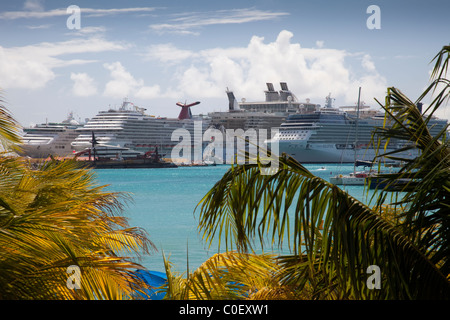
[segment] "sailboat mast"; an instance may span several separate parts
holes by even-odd
[[[354,153],[354,173],[356,170],[356,161],[357,153],[358,135],[358,123],[359,119],[360,101],[361,87],[359,87],[358,99],[357,106],[356,118],[355,127],[355,134]]]

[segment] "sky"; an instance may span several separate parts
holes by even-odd
[[[99,111],[120,105],[125,98],[156,116],[176,117],[180,110],[176,102],[202,101],[192,110],[195,115],[227,110],[228,102],[225,90],[233,90],[238,100],[263,101],[267,82],[272,82],[278,91],[280,82],[286,82],[299,101],[307,100],[323,105],[328,94],[334,98],[334,106],[355,105],[361,88],[361,100],[377,109],[376,99],[383,102],[387,87],[393,86],[400,89],[412,100],[416,100],[430,82],[431,61],[443,46],[450,44],[450,4],[448,0],[409,1],[391,0],[295,1],[291,0],[161,1],[127,0],[94,1],[74,0],[67,1],[31,0],[22,1],[2,0],[0,4],[0,82],[1,96],[6,106],[21,125],[28,126],[38,123],[63,121],[71,111],[77,120],[83,121],[96,115]],[[446,107],[437,115],[448,119],[450,115]]]

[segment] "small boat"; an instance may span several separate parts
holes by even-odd
[[[351,174],[345,175],[339,174],[335,176],[330,178],[330,182],[336,185],[366,185],[366,179],[372,174],[372,170],[366,171],[356,172],[356,166],[362,166],[366,167],[367,166],[371,167],[373,163],[366,161],[356,160],[356,146],[358,145],[357,141],[358,137],[358,124],[359,116],[360,98],[361,88],[359,88],[358,100],[357,107],[357,115],[355,129],[356,127],[356,140],[354,144],[355,148],[354,149],[354,155],[355,159],[354,164],[354,170]]]
[[[362,171],[360,172],[354,172],[350,173],[347,175],[340,174],[330,178],[330,182],[336,185],[365,185],[367,180],[373,176],[375,172],[371,171]]]
[[[402,191],[402,188],[412,181],[410,180],[412,179],[402,178],[398,179],[394,181],[389,181],[388,179],[380,177],[373,177],[370,179],[368,179],[367,183],[369,187],[369,189],[375,189],[389,191]]]
[[[355,166],[373,167],[371,166],[373,166],[373,162],[372,161],[360,160],[356,160],[355,162]]]

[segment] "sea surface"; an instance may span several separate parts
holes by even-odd
[[[150,255],[143,256],[138,262],[149,270],[164,272],[163,254],[173,265],[174,270],[181,273],[186,272],[187,268],[192,271],[213,255],[218,252],[217,242],[210,247],[205,244],[197,228],[200,210],[195,208],[202,198],[224,174],[230,168],[229,164],[204,167],[189,167],[146,169],[96,169],[97,184],[107,185],[107,191],[130,193],[133,201],[127,205],[123,214],[128,220],[130,226],[143,228],[148,234],[149,238],[158,249]],[[353,164],[311,164],[305,166],[314,174],[328,180],[333,174],[345,174],[353,171]],[[366,191],[360,186],[342,187],[356,198],[367,203]]]

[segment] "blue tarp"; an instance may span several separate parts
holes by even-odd
[[[135,272],[137,276],[144,280],[144,281],[152,287],[152,289],[146,290],[149,295],[151,300],[161,300],[165,297],[165,293],[161,292],[157,292],[157,288],[163,285],[167,282],[166,275],[165,273],[160,272],[156,271],[142,270],[136,270]]]

